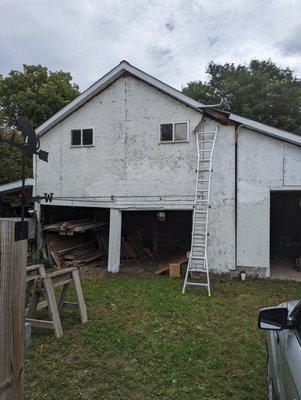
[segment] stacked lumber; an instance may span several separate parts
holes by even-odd
[[[82,241],[75,244],[71,241],[64,241],[64,245],[57,246],[57,241],[53,240],[50,235],[46,235],[46,243],[48,251],[48,255],[51,256],[55,264],[59,269],[63,267],[74,266],[83,266],[88,263],[99,259],[106,254],[106,250],[98,248],[96,240],[86,241]]]
[[[102,257],[108,254],[109,242],[109,231],[106,223],[93,223],[89,220],[80,220],[76,221],[67,221],[49,225],[44,227],[47,253],[52,259],[57,268],[74,266],[81,267],[93,262],[99,261]],[[122,237],[121,242],[121,258],[140,260],[146,260],[153,257],[152,253],[148,248],[144,247],[141,238],[137,235],[129,237]],[[79,234],[84,232],[89,231],[85,235]]]
[[[44,231],[49,232],[57,232],[61,235],[67,235],[72,236],[77,232],[85,232],[89,230],[94,230],[98,228],[108,226],[108,223],[104,222],[93,222],[92,220],[86,219],[85,220],[81,220],[67,221],[60,222],[49,225],[45,225],[43,229]]]
[[[150,258],[153,258],[153,255],[151,251],[147,248],[143,246],[141,239],[136,236],[131,236],[133,237],[128,237],[126,238],[122,237],[121,244],[121,257],[124,258],[142,260],[146,260]]]

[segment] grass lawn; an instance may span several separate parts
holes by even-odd
[[[241,282],[237,281],[213,282],[213,297],[208,298],[203,288],[188,288],[187,295],[181,296],[181,280],[164,277],[129,277],[120,275],[106,278],[90,277],[81,280],[89,314],[89,324],[80,325],[74,311],[66,310],[63,314],[64,337],[57,341],[50,331],[34,330],[32,343],[26,354],[26,400],[60,400],[113,399],[130,400],[161,399],[198,400],[229,399],[233,400],[266,399],[266,373],[265,334],[257,330],[257,316],[259,308],[278,304],[287,299],[299,298],[301,294],[301,284],[295,283],[264,281]]]

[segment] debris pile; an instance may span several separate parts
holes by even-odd
[[[45,241],[47,252],[58,268],[74,266],[81,267],[99,261],[104,256],[108,255],[109,241],[109,230],[108,223],[104,222],[94,222],[90,220],[78,220],[76,221],[66,221],[44,226],[43,230],[45,233]],[[121,242],[121,258],[140,260],[146,260],[153,257],[152,252],[144,246],[140,237],[137,233],[136,235],[128,237],[122,237]]]

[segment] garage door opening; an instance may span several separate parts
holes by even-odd
[[[82,207],[50,206],[48,205],[41,208],[41,219],[43,231],[43,254],[49,264],[53,264],[58,268],[74,266],[82,267],[89,266],[100,266],[106,262],[108,251],[109,223],[110,216],[109,209],[102,208]]]
[[[129,240],[134,242],[140,241],[144,248],[148,249],[152,255],[148,258],[150,268],[162,261],[175,257],[176,258],[184,255],[190,250],[192,222],[192,211],[122,211],[122,237],[125,241]],[[128,264],[122,259],[121,267]],[[143,264],[147,265],[147,261]]]
[[[270,255],[271,277],[281,279],[292,279],[301,280],[301,191],[291,192],[271,192],[270,234]]]

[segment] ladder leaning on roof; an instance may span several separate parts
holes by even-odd
[[[199,131],[197,126],[196,133],[198,160],[196,174],[196,181],[192,228],[191,247],[182,293],[184,294],[187,285],[207,286],[208,295],[211,296],[207,252],[208,222],[209,203],[210,197],[210,188],[212,169],[212,161],[214,148],[218,129],[218,124],[215,130],[205,130]],[[193,280],[195,274],[200,279],[205,275],[205,279]]]

